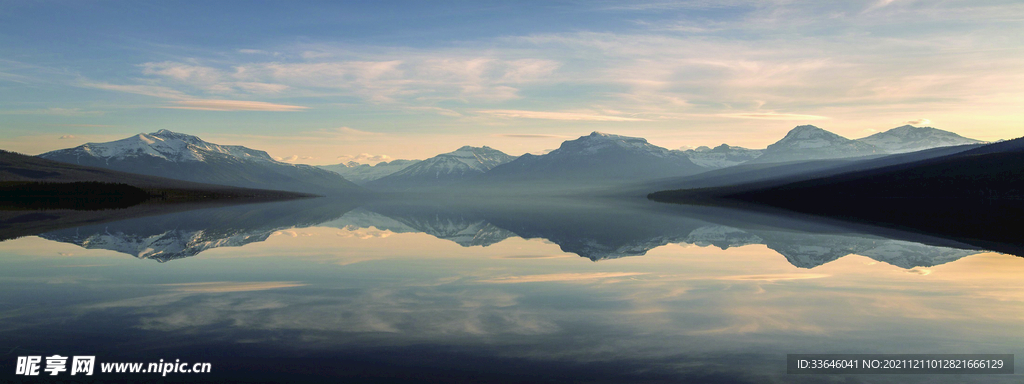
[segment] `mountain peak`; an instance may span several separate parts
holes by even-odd
[[[501,152],[492,148],[487,146],[477,147],[467,145],[460,148],[454,151],[447,153],[439,155],[440,156],[452,155],[455,156],[470,156],[485,155],[497,153],[501,153]]]
[[[643,138],[618,135],[595,131],[590,134],[591,135],[580,137],[580,139],[596,140],[600,140],[623,141],[630,142],[647,143],[647,140]]]
[[[276,161],[265,152],[236,145],[220,145],[203,141],[195,136],[173,132],[165,129],[148,134],[142,133],[124,139],[101,143],[88,143],[78,147],[48,152],[38,156],[43,158],[122,171],[196,182],[251,188],[277,189],[310,193],[322,193],[349,189],[356,186],[334,173],[305,165],[289,164]]]
[[[964,137],[952,132],[930,127],[915,127],[911,125],[904,125],[883,132],[879,132],[857,140],[883,149],[889,153],[904,153],[939,147],[982,143],[981,141]]]
[[[829,141],[843,141],[848,139],[826,130],[812,125],[800,125],[789,131],[783,139],[776,143],[777,144],[784,142],[796,140],[802,140],[821,139]]]
[[[165,129],[161,129],[159,130],[148,134],[148,136],[157,137],[167,139],[176,139],[194,142],[203,142],[200,138],[196,136],[182,133],[175,132]]]
[[[759,157],[752,161],[758,163],[783,162],[787,161],[829,159],[872,155],[877,152],[877,148],[872,145],[852,140],[813,125],[802,125],[794,128],[788,132],[784,138],[768,146]]]
[[[787,136],[796,134],[795,135],[811,133],[822,132],[829,132],[814,125],[801,125],[795,127],[788,132]]]

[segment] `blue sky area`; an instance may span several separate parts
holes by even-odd
[[[941,1],[882,0],[835,2],[764,1],[588,2],[379,1],[373,2],[247,1],[4,1],[0,7],[0,148],[31,154],[164,129],[193,134],[212,142],[256,147],[288,161],[316,164],[427,157],[466,145],[488,145],[515,155],[555,148],[562,141],[596,131],[646,137],[654,144],[672,148],[726,143],[761,149],[798,124],[813,124],[854,139],[907,123],[932,126],[986,141],[1020,136],[1024,114],[1024,4],[1014,1]]]

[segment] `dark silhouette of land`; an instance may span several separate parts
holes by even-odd
[[[794,211],[948,236],[991,249],[1018,254],[1024,241],[1020,235],[1020,218],[1024,216],[1024,137],[951,155],[915,162],[766,187],[762,183],[713,188],[664,191],[649,194],[650,199],[663,202],[706,205],[732,205],[755,204],[772,206]]]
[[[0,150],[0,184],[5,198],[1,204],[10,209],[19,207],[27,209],[55,208],[72,209],[92,209],[106,207],[118,208],[139,203],[140,190],[149,196],[142,201],[169,203],[203,201],[217,199],[239,199],[272,200],[309,197],[314,195],[293,192],[253,189],[198,183],[123,172],[59,162]],[[92,198],[100,199],[94,204],[88,202]],[[117,193],[123,197],[120,201],[115,197]]]

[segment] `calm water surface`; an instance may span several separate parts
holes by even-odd
[[[161,359],[212,363],[211,374],[95,374],[92,381],[245,382],[477,382],[844,382],[1021,382],[1021,375],[836,376],[786,375],[786,353],[1012,353],[1024,357],[1024,259],[928,236],[853,228],[836,223],[713,208],[678,207],[645,202],[573,201],[491,202],[374,202],[361,205],[314,198],[301,201],[213,208],[54,230],[0,243],[0,382],[13,382],[17,355],[96,355],[99,362],[153,362]]]

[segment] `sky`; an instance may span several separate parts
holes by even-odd
[[[165,129],[199,136],[207,141],[262,149],[284,161],[313,164],[425,158],[467,145],[488,146],[516,155],[555,149],[563,141],[598,131],[646,138],[653,144],[672,149],[725,143],[752,148],[765,148],[797,125],[812,124],[852,139],[907,124],[936,127],[980,140],[1019,138],[1024,128],[1024,3],[1017,1],[938,1],[882,0],[832,2],[773,0],[737,1],[443,1],[318,2],[314,1],[6,1],[0,2],[0,149],[33,154]]]

